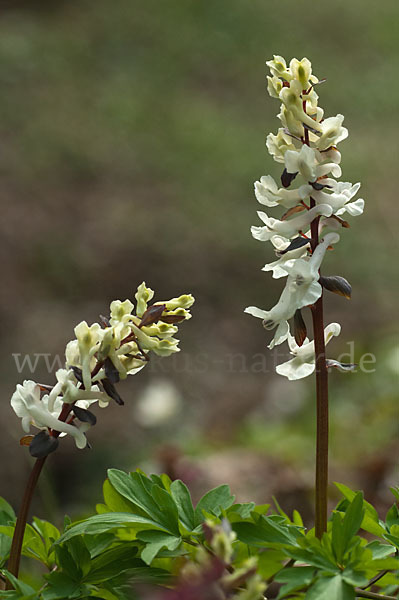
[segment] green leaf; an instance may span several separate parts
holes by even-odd
[[[363,505],[365,509],[365,513],[361,524],[361,528],[366,531],[380,537],[385,534],[385,529],[382,523],[379,519],[378,514],[374,508],[371,504],[364,500],[363,501]],[[334,482],[336,486],[345,497],[350,501],[352,501],[356,495],[356,493],[348,487],[343,484],[338,483]]]
[[[370,549],[372,552],[373,559],[382,559],[392,555],[396,549],[389,544],[384,544],[377,540],[373,540],[373,541],[367,544],[364,548]]]
[[[173,499],[178,509],[179,517],[183,525],[188,531],[192,531],[195,527],[195,517],[194,510],[190,493],[186,485],[180,480],[176,480],[171,483],[170,490]]]
[[[3,567],[8,559],[11,547],[12,542],[12,538],[4,533],[0,533],[0,568]]]
[[[321,547],[320,543],[317,539],[317,544],[309,548],[301,548],[293,546],[289,546],[285,548],[285,551],[288,556],[293,559],[307,564],[330,573],[338,572],[338,568],[336,564],[335,557],[326,549]]]
[[[75,537],[68,541],[66,545],[70,554],[82,575],[82,579],[89,573],[90,569],[91,557],[86,545],[83,537]]]
[[[341,563],[345,554],[348,549],[352,539],[358,531],[363,520],[365,512],[363,505],[363,496],[362,492],[358,492],[348,506],[343,517],[342,518],[342,513],[335,511],[332,516],[332,545],[337,562]]]
[[[146,547],[142,550],[141,556],[142,560],[149,566],[155,557],[162,548],[166,548],[172,551],[176,549],[180,544],[182,540],[181,537],[172,536],[163,532],[147,530],[138,533],[137,538],[146,543]]]
[[[33,588],[27,584],[17,578],[9,572],[5,570],[4,573],[12,584],[15,590],[19,593],[22,598],[27,600],[31,598],[37,598],[37,591]],[[2,595],[3,598],[3,592]]]
[[[56,546],[55,549],[57,564],[62,570],[63,573],[71,580],[77,583],[80,583],[82,579],[82,572],[80,568],[69,551],[67,544],[62,546]]]
[[[103,495],[105,504],[107,508],[106,512],[121,512],[136,513],[137,508],[133,503],[129,501],[118,492],[108,479],[106,479],[103,484]],[[147,515],[143,510],[142,516]]]
[[[48,555],[43,541],[39,533],[28,523],[25,528],[22,547],[22,554],[26,556],[42,562],[48,566]],[[0,526],[0,533],[4,534],[12,538],[14,531],[14,526]]]
[[[148,518],[136,515],[125,513],[107,513],[105,514],[95,515],[73,525],[62,534],[59,539],[55,541],[55,544],[61,544],[71,539],[76,536],[84,534],[89,535],[95,535],[107,532],[113,529],[120,528],[143,525],[147,527],[149,525],[153,528],[159,528],[158,523]]]
[[[392,526],[397,525],[399,525],[399,513],[398,508],[396,504],[394,504],[388,511],[385,519],[388,526],[388,530],[390,530]]]
[[[363,521],[365,510],[363,507],[364,500],[363,498],[363,494],[360,490],[355,496],[345,513],[343,521],[343,533],[346,544],[348,545],[353,536],[355,536],[359,529]]]
[[[288,522],[290,522],[290,520],[288,516],[282,508],[278,502],[275,496],[272,496],[273,501],[276,507],[279,514]]]
[[[301,516],[299,512],[295,509],[294,508],[293,513],[292,522],[296,525],[300,527],[303,527],[303,521]]]
[[[102,533],[97,535],[85,537],[85,543],[91,555],[92,559],[101,554],[110,547],[111,544],[115,542],[115,535],[112,531],[110,532]]]
[[[395,547],[395,548],[399,550],[399,536],[390,534],[386,534],[382,537],[388,541],[392,543]]]
[[[315,570],[313,567],[295,567],[291,568],[285,568],[275,576],[275,581],[282,583],[286,583],[281,588],[277,597],[278,600],[293,592],[309,586],[314,578]]]
[[[11,522],[15,521],[16,517],[15,513],[12,507],[11,506],[4,498],[0,497],[0,524],[3,525],[7,525]]]
[[[261,516],[257,524],[245,522],[237,523],[233,523],[232,526],[237,535],[239,540],[246,544],[264,548],[272,544],[295,545],[298,537],[302,537],[301,532],[294,526],[285,523],[281,523],[280,517],[273,516],[267,517]]]
[[[60,600],[80,598],[84,597],[82,593],[82,587],[79,583],[72,579],[65,573],[54,571],[48,577],[48,586],[42,593],[43,600]]]
[[[345,541],[343,527],[343,519],[340,512],[333,512],[332,517],[331,541],[333,550],[337,562],[340,563],[342,559],[346,546]]]
[[[237,518],[234,520],[250,519],[255,507],[255,503],[251,502],[246,503],[240,503],[234,504],[229,508],[227,509],[226,514],[229,521],[232,517],[233,521],[235,516]]]
[[[95,584],[104,582],[134,567],[143,567],[144,565],[140,559],[136,558],[137,552],[137,545],[130,543],[124,543],[109,549],[99,555],[91,561],[90,572],[85,578],[85,582]]]
[[[42,538],[45,551],[47,555],[46,562],[47,565],[50,569],[54,560],[54,552],[55,551],[51,550],[54,541],[60,537],[60,533],[58,529],[51,523],[47,521],[34,517],[33,520],[33,528],[40,534]]]
[[[156,484],[154,484],[151,489],[152,496],[157,504],[162,516],[160,523],[166,526],[169,531],[178,536],[180,535],[178,520],[178,508],[173,498],[167,491]]]
[[[355,594],[353,587],[344,582],[340,575],[336,575],[332,577],[320,577],[311,587],[306,594],[305,600],[355,600]]]
[[[262,578],[266,580],[273,576],[282,569],[287,559],[286,554],[280,549],[268,549],[258,554],[258,566],[257,570]]]
[[[364,586],[368,583],[368,579],[365,574],[366,568],[362,571],[357,571],[347,566],[342,573],[342,579],[347,583],[355,587],[359,587]]]
[[[257,514],[262,515],[266,515],[269,510],[271,505],[269,504],[263,504],[259,505],[256,505],[253,510],[254,513]]]
[[[204,521],[203,510],[217,517],[221,515],[222,509],[227,510],[234,502],[235,496],[231,495],[230,489],[228,485],[221,485],[205,494],[199,501],[195,510],[195,525],[197,526]]]
[[[364,562],[364,569],[372,569],[377,571],[384,570],[399,570],[399,558],[391,557],[376,559],[372,559],[368,562]]]
[[[173,534],[179,534],[178,525],[177,508],[171,497],[167,492],[140,473],[135,473],[127,474],[122,471],[111,469],[108,472],[108,478],[113,487],[125,498],[138,507],[155,522],[160,526]]]

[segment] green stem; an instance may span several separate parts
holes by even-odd
[[[384,595],[364,590],[360,588],[355,588],[355,593],[357,597],[362,598],[366,598],[378,600],[397,600],[397,598],[393,596]]]
[[[47,457],[37,459],[30,474],[24,493],[21,505],[17,519],[13,537],[8,564],[8,571],[16,577],[18,577],[21,554],[24,534],[28,515],[32,499],[37,483],[39,477],[46,459]],[[7,582],[7,589],[13,589],[11,583]]]

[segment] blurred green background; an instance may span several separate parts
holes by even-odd
[[[314,447],[314,380],[289,382],[274,373],[274,357],[266,348],[269,338],[259,321],[242,313],[245,305],[273,306],[283,286],[259,269],[273,257],[269,245],[253,241],[248,228],[257,222],[253,181],[269,173],[278,179],[281,169],[266,152],[265,135],[277,131],[279,103],[265,93],[266,60],[274,54],[311,58],[316,75],[329,79],[318,91],[327,116],[343,113],[351,137],[340,146],[344,181],[361,181],[367,212],[342,231],[341,242],[325,260],[324,273],[346,276],[354,287],[352,302],[331,294],[326,300],[326,322],[339,321],[343,326],[342,335],[328,346],[332,359],[354,347],[354,360],[371,351],[376,359],[373,373],[331,374],[331,478],[365,489],[369,501],[385,504],[388,485],[397,484],[398,428],[397,382],[398,340],[395,330],[398,278],[396,241],[399,80],[399,5],[397,1],[345,0],[208,0],[32,1],[11,0],[0,4],[0,156],[2,272],[1,315],[2,424],[0,493],[17,505],[31,462],[26,449],[18,446],[22,430],[8,403],[16,382],[29,377],[46,384],[53,381],[42,355],[33,374],[27,366],[19,373],[14,355],[49,353],[49,361],[62,354],[78,320],[95,321],[113,299],[131,297],[142,279],[163,299],[188,291],[197,297],[192,320],[180,328],[182,353],[174,358],[156,360],[143,372],[120,386],[127,405],[97,412],[100,422],[90,434],[92,451],[77,451],[69,438],[49,461],[34,507],[39,517],[57,518],[66,511],[76,516],[90,509],[99,498],[107,467],[165,470],[186,480],[197,496],[209,486],[228,481],[241,500],[268,501],[273,492],[288,511],[295,503],[311,518]]]

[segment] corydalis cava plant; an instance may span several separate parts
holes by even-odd
[[[54,386],[40,384],[27,380],[17,388],[11,399],[12,408],[21,419],[24,431],[29,432],[31,426],[42,430],[38,435],[23,437],[23,443],[28,444],[33,457],[41,458],[56,449],[59,435],[73,435],[77,447],[81,449],[87,446],[85,433],[96,421],[95,415],[87,409],[97,402],[100,408],[107,407],[112,400],[122,406],[123,401],[115,385],[128,376],[138,373],[149,361],[151,351],[160,356],[167,356],[179,351],[178,341],[174,336],[178,330],[177,324],[192,317],[188,309],[194,302],[192,295],[185,295],[166,301],[161,301],[148,305],[155,293],[143,282],[138,288],[136,294],[136,311],[131,300],[111,302],[109,318],[101,317],[100,322],[90,326],[84,321],[78,324],[74,331],[76,338],[68,343],[65,352],[66,361],[65,368],[59,369],[55,374],[57,382]]]
[[[283,164],[280,188],[271,175],[262,176],[255,184],[255,195],[259,203],[269,208],[280,207],[283,212],[279,219],[270,217],[263,211],[259,211],[258,215],[264,225],[251,227],[253,238],[262,241],[269,241],[274,247],[277,260],[264,266],[263,270],[272,272],[274,278],[286,278],[286,284],[278,303],[268,311],[251,306],[245,309],[247,313],[262,319],[264,328],[276,330],[269,349],[288,340],[291,352],[296,359],[277,368],[277,372],[291,379],[299,379],[314,372],[315,351],[303,353],[303,361],[299,349],[304,344],[308,345],[303,321],[298,311],[307,306],[313,307],[322,295],[323,287],[349,297],[351,290],[347,281],[341,277],[320,277],[320,267],[327,250],[339,241],[340,235],[335,230],[349,224],[342,217],[346,214],[356,216],[363,213],[364,199],[353,200],[361,185],[336,180],[341,176],[341,155],[336,145],[348,137],[348,130],[342,126],[344,117],[340,115],[324,118],[324,111],[318,104],[318,96],[314,88],[321,82],[313,75],[310,61],[306,57],[301,60],[292,59],[288,67],[283,57],[274,56],[273,60],[267,62],[272,75],[267,77],[269,94],[282,101],[279,117],[283,125],[276,134],[268,134],[266,146],[276,162]],[[325,331],[326,342],[334,335],[339,335],[340,326],[332,323]],[[302,368],[305,363],[309,365],[313,364],[313,368]],[[290,333],[290,318],[294,335]]]
[[[278,117],[282,124],[276,135],[269,133],[266,144],[269,152],[282,167],[281,186],[268,174],[255,183],[255,195],[259,203],[266,208],[280,208],[280,218],[271,217],[264,211],[259,211],[258,215],[263,224],[250,229],[256,240],[271,242],[278,259],[264,266],[264,271],[271,271],[274,278],[286,278],[285,286],[278,302],[273,308],[266,310],[251,306],[244,311],[261,319],[266,330],[274,330],[274,335],[269,345],[270,349],[287,341],[293,358],[277,367],[277,373],[291,380],[303,378],[316,371],[317,409],[316,508],[316,533],[320,536],[326,527],[327,501],[328,439],[328,384],[327,371],[329,367],[350,369],[352,365],[344,365],[335,360],[326,360],[325,348],[330,339],[340,333],[340,325],[334,322],[324,327],[322,294],[323,288],[350,298],[351,286],[342,276],[321,276],[320,268],[326,254],[340,239],[337,229],[350,227],[344,217],[361,215],[364,207],[363,199],[353,200],[361,185],[339,181],[341,156],[336,146],[348,137],[348,131],[343,125],[344,116],[340,114],[325,118],[324,111],[318,104],[318,96],[315,89],[321,82],[312,73],[311,63],[307,58],[291,60],[289,67],[282,56],[274,56],[273,60],[266,62],[272,72],[268,79],[268,93],[282,102]],[[306,307],[310,307],[312,314],[314,341],[309,341],[302,312]]]
[[[29,379],[18,385],[11,399],[11,407],[22,420],[22,429],[29,434],[31,426],[40,430],[36,435],[25,435],[20,444],[29,446],[30,454],[37,459],[27,484],[15,530],[8,569],[11,574],[17,577],[24,530],[32,496],[45,459],[59,446],[59,438],[68,434],[74,438],[77,448],[82,449],[88,446],[85,432],[96,423],[96,415],[90,410],[95,403],[104,409],[113,401],[120,405],[124,403],[116,387],[119,381],[137,373],[149,363],[151,351],[160,356],[168,356],[179,351],[178,341],[175,337],[179,323],[192,317],[188,309],[195,303],[193,296],[185,294],[167,301],[152,302],[154,293],[143,281],[135,294],[136,306],[129,300],[111,302],[109,317],[100,317],[100,322],[89,325],[84,320],[75,327],[75,338],[67,344],[65,354],[65,367],[56,371],[56,385],[39,384]]]

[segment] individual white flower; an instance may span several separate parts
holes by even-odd
[[[296,121],[307,126],[316,131],[321,131],[321,125],[306,113],[303,108],[302,87],[301,83],[297,80],[292,80],[289,86],[282,88],[279,96],[285,107],[293,116]],[[291,129],[290,129],[291,133],[295,133]]]
[[[135,334],[140,345],[144,350],[150,350],[154,351],[156,355],[163,356],[168,356],[175,352],[179,352],[180,350],[178,346],[179,341],[171,336],[171,338],[159,339],[158,337],[154,336],[147,335],[144,331],[136,326],[137,325],[132,324],[132,330]]]
[[[294,57],[290,62],[289,69],[293,79],[297,79],[301,84],[303,90],[307,90],[311,83],[317,83],[318,79],[312,73],[312,65],[308,58],[304,58],[300,61]]]
[[[115,300],[111,302],[110,307],[110,325],[115,326],[120,324],[124,325],[123,329],[121,333],[122,337],[128,336],[129,330],[128,324],[131,318],[134,307],[133,303],[127,299],[125,301]]]
[[[272,77],[268,76],[267,77],[268,84],[267,87],[268,92],[271,97],[279,98],[279,94],[282,88],[283,84],[283,83],[280,78],[273,76]]]
[[[83,321],[77,325],[74,330],[78,343],[80,358],[80,362],[84,387],[89,391],[91,388],[91,366],[93,357],[99,348],[104,334],[104,331],[97,322],[89,327],[86,321]]]
[[[319,163],[323,163],[327,161],[339,164],[341,163],[341,154],[336,147],[331,147],[326,150],[320,151],[314,148],[316,157],[316,159]],[[334,175],[335,177],[339,177],[341,175]]]
[[[195,301],[194,297],[190,294],[184,294],[180,296],[166,301],[157,301],[156,304],[161,306],[163,303],[168,311],[173,311],[180,308],[187,309],[191,307]],[[185,317],[188,318],[190,317]]]
[[[136,301],[137,299],[136,313],[138,317],[142,317],[142,316],[147,309],[148,302],[151,301],[154,295],[154,291],[146,286],[145,282],[142,282],[138,287],[135,295]]]
[[[298,204],[302,200],[310,196],[313,190],[312,186],[306,184],[296,189],[289,190],[284,188],[278,188],[278,187],[274,179],[269,175],[261,177],[260,181],[256,181],[254,185],[255,189],[255,195],[259,203],[269,207],[273,207],[278,205],[282,205],[286,208],[290,208]]]
[[[289,328],[288,319],[292,317],[295,312],[295,308],[292,314],[292,296],[290,292],[288,284],[287,284],[284,289],[277,304],[270,311],[266,311],[257,307],[252,306],[245,308],[244,312],[258,318],[262,319],[263,325],[267,330],[276,328],[276,330],[273,338],[268,346],[269,349],[273,349],[277,345],[281,344],[288,338]]]
[[[87,423],[80,423],[76,426],[63,422],[58,419],[59,413],[62,407],[62,402],[58,398],[53,404],[53,412],[48,408],[49,396],[45,395],[41,400],[39,385],[30,380],[25,380],[23,385],[18,384],[16,390],[11,399],[11,405],[14,411],[22,420],[22,427],[25,432],[29,432],[31,425],[39,429],[48,429],[72,435],[78,448],[86,448],[87,442],[84,432],[91,426]]]
[[[294,151],[288,150],[285,154],[285,165],[288,173],[295,173],[299,172],[305,180],[305,181],[313,183],[319,178],[331,173],[332,173],[334,177],[341,177],[341,169],[336,162],[324,163],[319,162],[321,155],[314,149],[304,144],[300,151]]]
[[[287,130],[293,137],[298,139],[303,138],[304,134],[304,128],[302,122],[296,118],[295,114],[290,110],[289,110],[285,104],[281,104],[280,108],[280,112],[277,116],[280,120],[285,130]]]
[[[110,400],[108,396],[103,392],[96,385],[92,385],[90,391],[80,387],[72,369],[58,369],[56,375],[57,382],[48,395],[48,407],[51,412],[58,402],[70,404],[76,404],[78,407],[86,409],[93,403],[98,402],[100,407],[107,406]]]
[[[318,245],[311,256],[306,258],[300,258],[286,262],[281,268],[285,270],[290,278],[291,292],[295,299],[295,305],[297,309],[314,304],[322,294],[322,286],[318,283],[319,275],[319,270],[326,251],[329,246],[338,242],[341,237],[336,233],[328,233]]]
[[[288,320],[294,316],[296,310],[315,303],[322,294],[322,288],[319,282],[319,269],[328,246],[339,241],[339,235],[335,233],[330,233],[318,244],[311,257],[305,259],[301,258],[289,260],[285,264],[280,266],[288,275],[286,285],[277,304],[271,310],[267,311],[254,307],[246,307],[245,312],[263,320],[263,324],[266,329],[272,329],[277,328],[274,338],[268,347],[272,348],[286,340],[289,332]]]
[[[348,137],[348,131],[345,127],[341,127],[344,120],[344,115],[339,114],[334,117],[330,117],[325,119],[321,124],[321,135],[317,142],[317,146],[319,150],[324,150],[332,146],[334,146]]]
[[[257,213],[260,219],[265,223],[265,227],[251,226],[251,232],[254,238],[260,241],[267,241],[271,239],[271,237],[277,234],[289,239],[295,236],[309,226],[312,220],[319,215],[322,215],[328,217],[332,215],[332,207],[326,204],[320,204],[292,219],[281,221],[268,216],[265,212],[259,211]]]
[[[287,65],[285,60],[282,56],[278,55],[273,55],[273,60],[266,61],[266,65],[269,67],[271,72],[273,76],[279,78],[283,78],[289,82],[292,78],[292,73],[288,70]]]
[[[291,150],[295,151],[296,148],[293,142],[293,138],[282,128],[279,128],[277,134],[270,133],[266,139],[266,144],[269,154],[271,154],[276,162],[284,163],[284,155],[287,150]]]
[[[278,260],[267,264],[261,269],[267,272],[272,271],[272,277],[276,279],[287,276],[287,272],[284,268],[285,264],[294,259],[301,258],[307,254],[307,249],[306,245],[301,247],[293,250],[288,251],[282,255],[280,257]],[[274,236],[271,240],[277,249],[285,250],[290,244],[286,239],[279,236]]]
[[[332,191],[331,193],[322,190],[313,192],[312,196],[317,203],[329,204],[332,208],[335,215],[340,215],[347,212],[352,216],[357,216],[363,213],[364,205],[364,199],[358,199],[353,202],[349,202],[357,193],[360,187],[360,183],[352,184],[349,182],[337,182],[331,179],[329,179],[324,182],[331,187]]]
[[[286,377],[290,380],[297,380],[311,375],[315,369],[315,352],[314,341],[310,341],[306,337],[304,344],[299,347],[296,343],[294,337],[289,334],[288,337],[288,342],[291,354],[295,357],[290,360],[277,366],[276,371],[277,373]],[[324,329],[325,345],[335,336],[339,336],[342,327],[337,323],[331,323]]]
[[[295,305],[293,302],[294,299],[290,288],[291,282],[289,277],[285,286],[279,300],[275,306],[268,311],[252,306],[245,308],[244,312],[258,318],[262,319],[264,328],[268,330],[277,328],[275,334],[268,347],[270,349],[284,342],[287,338],[289,333],[289,326],[288,321],[294,314],[296,310]]]

